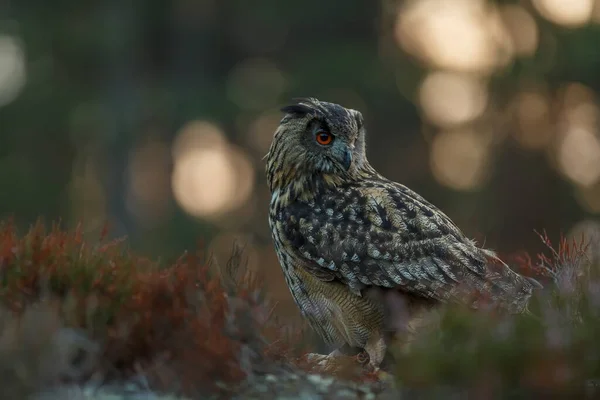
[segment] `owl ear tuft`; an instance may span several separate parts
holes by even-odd
[[[292,104],[294,105],[289,105],[282,108],[281,109],[282,112],[298,116],[303,116],[309,114],[313,112],[313,108],[307,105],[303,104]]]

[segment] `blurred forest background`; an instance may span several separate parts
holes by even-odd
[[[286,2],[280,1],[201,0],[105,1],[100,2],[0,0],[0,218],[11,216],[24,228],[41,216],[50,221],[60,218],[66,226],[82,220],[86,232],[97,233],[110,220],[112,236],[128,235],[135,250],[166,259],[195,248],[201,239],[224,263],[236,238],[246,245],[250,266],[266,273],[266,281],[276,298],[290,304],[272,246],[267,221],[269,198],[262,159],[282,114],[277,110],[296,96],[313,96],[360,110],[367,120],[369,160],[381,173],[416,190],[447,213],[469,235],[504,254],[525,250],[535,253],[544,247],[533,230],[546,230],[551,238],[582,231],[599,231],[600,197],[600,0],[545,0],[501,1],[471,0],[355,0]]]

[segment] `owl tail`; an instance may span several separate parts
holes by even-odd
[[[517,314],[527,312],[527,306],[534,291],[544,288],[538,281],[532,278],[521,275],[514,271],[492,251],[487,250],[483,250],[488,262],[487,274],[484,278],[486,287],[495,303],[502,309],[510,313]]]

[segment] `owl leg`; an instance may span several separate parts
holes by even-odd
[[[381,368],[385,362],[384,359],[388,360],[387,356],[388,342],[389,338],[385,332],[381,332],[372,335],[365,346],[365,350],[368,354],[369,359],[368,364],[369,369],[378,377],[379,381],[393,386],[395,383],[394,376],[385,371],[385,367]]]
[[[379,367],[385,357],[387,350],[387,346],[386,339],[383,333],[379,332],[374,332],[370,337],[365,346],[365,350],[369,357],[369,363],[376,371]]]

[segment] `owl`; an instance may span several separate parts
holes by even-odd
[[[370,165],[366,153],[366,132],[362,114],[358,111],[308,97],[281,109],[285,114],[276,130],[267,157],[266,174],[271,195],[269,221],[275,250],[293,299],[311,326],[333,350],[326,358],[330,359],[354,351],[366,353],[372,368],[380,368],[391,338],[411,331],[412,323],[426,310],[443,303],[457,303],[476,309],[492,304],[509,313],[522,313],[538,282],[515,273],[491,251],[480,247],[470,239],[439,209],[406,186],[385,178]]]

